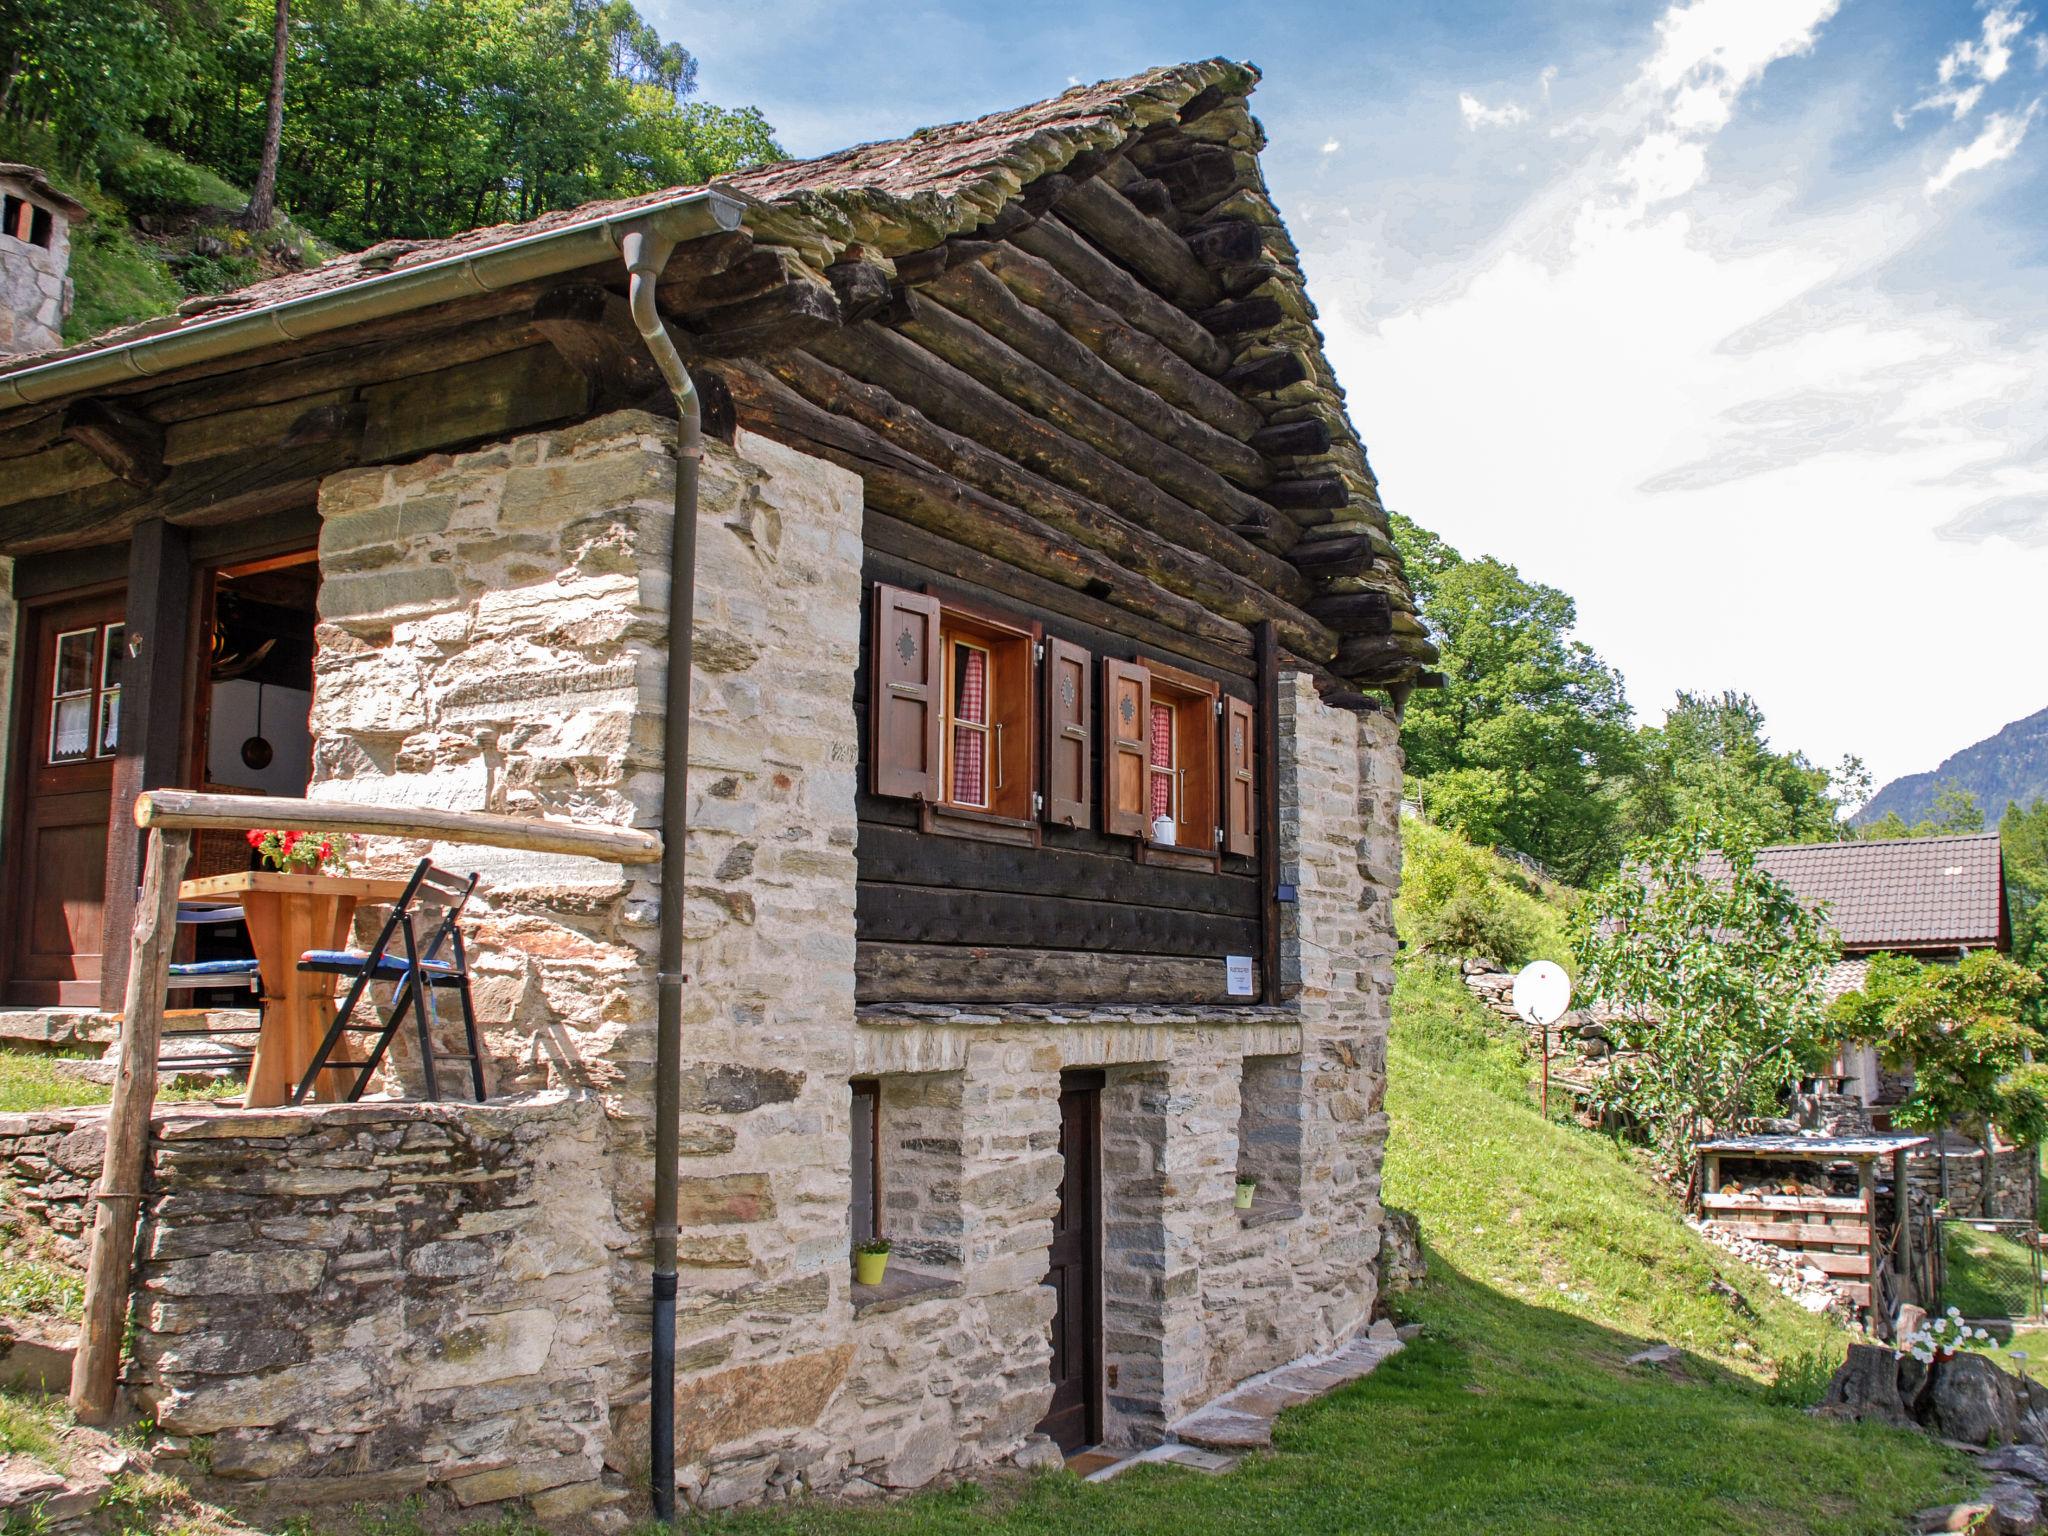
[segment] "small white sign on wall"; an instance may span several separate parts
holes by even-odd
[[[1256,995],[1253,957],[1241,955],[1228,955],[1226,961],[1227,995],[1235,997],[1248,997]]]

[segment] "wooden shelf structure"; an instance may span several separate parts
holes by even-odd
[[[1883,1132],[1866,1136],[1768,1135],[1723,1138],[1701,1144],[1701,1218],[1713,1228],[1788,1251],[1802,1264],[1826,1274],[1868,1317],[1873,1329],[1882,1333],[1890,1327],[1891,1300],[1910,1299],[1911,1231],[1907,1201],[1906,1157],[1928,1141],[1925,1137]],[[1772,1193],[1723,1190],[1724,1160],[1784,1166],[1808,1177],[1786,1176],[1786,1182],[1812,1183],[1827,1179],[1826,1166],[1848,1164],[1855,1170],[1858,1192],[1855,1196]],[[1879,1203],[1879,1163],[1888,1159],[1895,1210],[1889,1215],[1896,1242],[1888,1252],[1880,1236],[1885,1224]]]

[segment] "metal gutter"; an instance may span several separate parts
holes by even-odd
[[[700,396],[656,306],[656,288],[675,241],[659,226],[638,225],[623,232],[619,246],[629,272],[629,304],[634,323],[674,396],[679,410],[665,694],[661,865],[657,968],[654,1185],[651,1280],[650,1489],[656,1520],[673,1524],[675,1499],[675,1394],[681,1049],[686,841],[698,490],[703,449]]]
[[[321,291],[0,374],[0,409],[35,405],[166,374],[264,347],[295,341],[609,261],[619,253],[628,230],[650,231],[674,245],[738,227],[746,204],[714,189],[695,189],[665,201],[520,237],[505,243],[366,278],[332,290]]]

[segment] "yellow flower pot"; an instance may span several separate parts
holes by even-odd
[[[1241,1181],[1236,1185],[1235,1196],[1235,1208],[1239,1210],[1249,1210],[1253,1204],[1256,1186],[1252,1181]]]
[[[855,1258],[856,1281],[862,1285],[872,1286],[881,1285],[890,1255],[886,1252],[872,1253],[856,1253]]]

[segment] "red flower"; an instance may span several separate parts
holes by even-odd
[[[281,836],[283,850],[286,855],[290,855],[293,851],[301,836],[297,831],[284,831]]]
[[[261,830],[251,829],[246,834],[246,839],[251,847],[260,848],[267,834]]]
[[[332,842],[324,839],[319,847],[318,856],[322,863],[332,859],[334,852]]]

